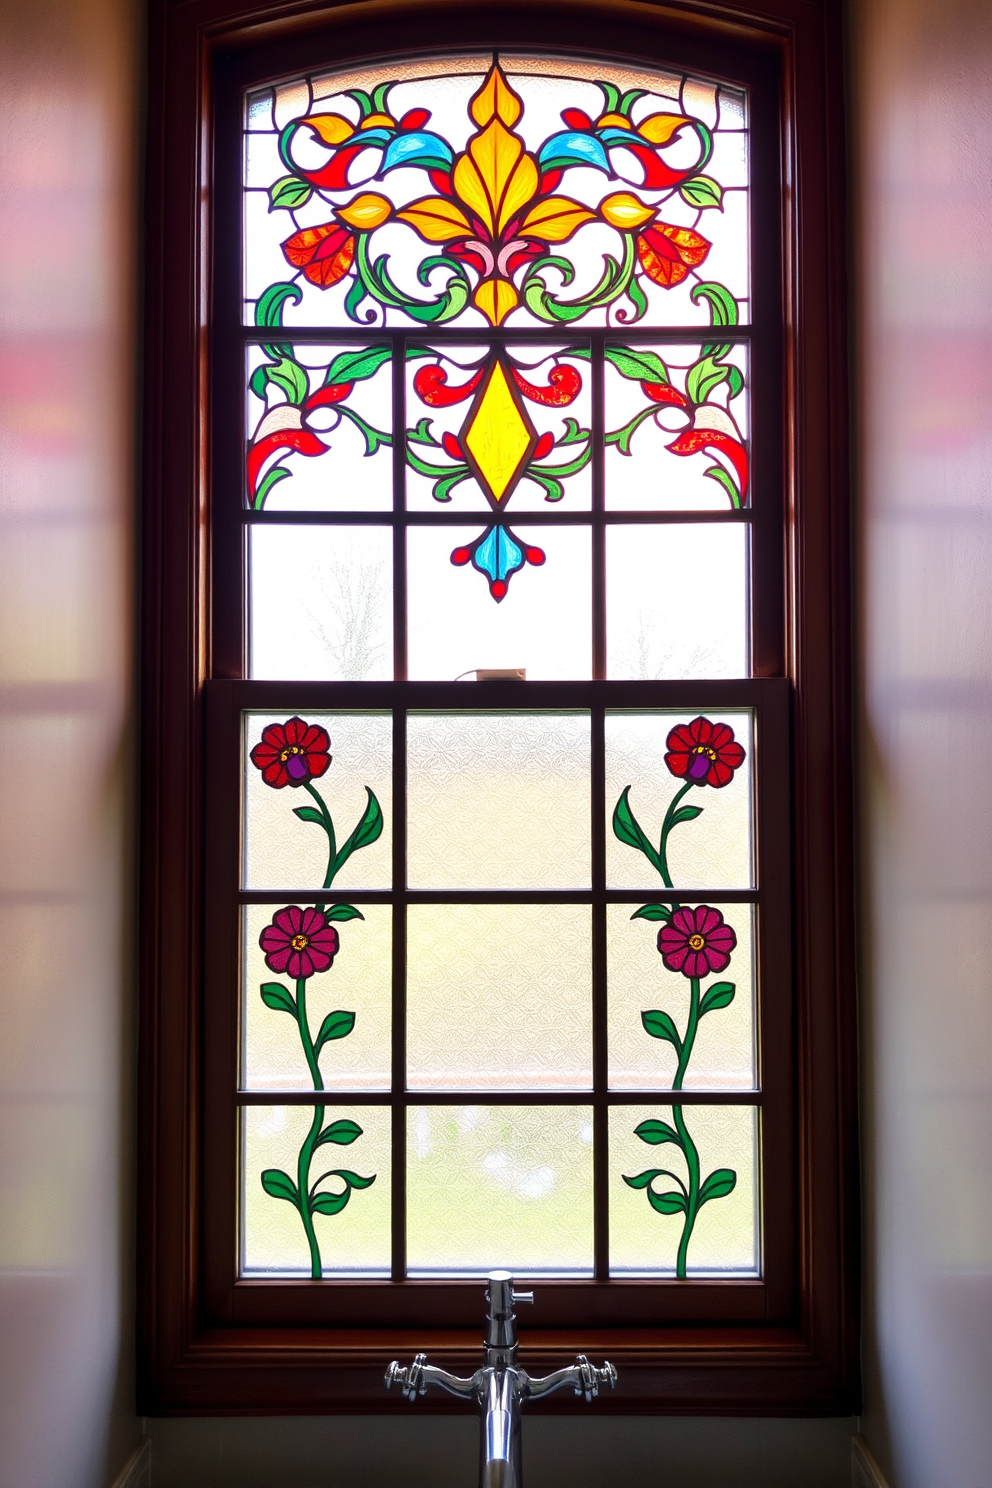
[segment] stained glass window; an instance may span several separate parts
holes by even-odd
[[[768,509],[752,463],[752,342],[748,102],[745,90],[698,76],[547,57],[483,54],[290,79],[245,96],[239,492],[228,493],[240,535],[244,687],[221,746],[242,756],[237,902],[239,1274],[248,1277],[463,1277],[502,1264],[522,1274],[583,1278],[755,1277],[762,1272],[761,973],[767,918],[761,852],[762,764],[775,732],[751,678],[753,526]]]

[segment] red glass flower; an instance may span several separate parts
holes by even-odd
[[[717,788],[727,785],[745,759],[745,749],[735,740],[733,731],[726,723],[713,723],[707,717],[699,716],[686,725],[678,725],[670,731],[667,740],[666,764],[673,775],[690,780],[699,786],[708,785]]]
[[[737,942],[736,934],[732,927],[726,924],[721,913],[711,906],[703,905],[694,908],[684,907],[675,911],[670,922],[661,929],[658,938],[658,948],[668,969],[678,972],[689,978],[699,978],[724,969]]]
[[[350,270],[354,261],[356,242],[354,232],[336,222],[330,222],[299,230],[281,245],[285,256],[292,266],[303,271],[305,277],[320,288],[328,288],[343,278]]]
[[[309,724],[297,715],[282,724],[270,724],[263,730],[261,740],[252,750],[250,756],[252,763],[261,771],[264,782],[277,789],[287,786],[297,787],[325,773],[331,761],[329,752],[330,741],[328,733],[321,726]]]
[[[278,973],[286,973],[294,979],[307,978],[330,967],[339,947],[338,931],[329,924],[325,915],[316,909],[289,906],[276,912],[271,923],[261,933],[259,943],[265,954],[266,966]]]

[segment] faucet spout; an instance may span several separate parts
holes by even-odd
[[[520,1425],[521,1379],[517,1370],[496,1368],[488,1372],[484,1407],[480,1479],[481,1488],[518,1488],[520,1477]]]

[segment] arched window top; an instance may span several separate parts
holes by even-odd
[[[491,55],[435,59],[361,72],[319,74],[250,93],[246,107],[245,313],[248,323],[326,326],[425,326],[487,331],[599,326],[654,328],[747,322],[749,293],[747,108],[744,91],[685,73],[624,69],[600,62]]]

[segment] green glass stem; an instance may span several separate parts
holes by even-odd
[[[673,818],[680,802],[687,793],[693,786],[694,782],[690,780],[686,782],[676,793],[669,805],[662,826],[659,847],[659,856],[663,881],[668,889],[673,886],[667,859],[667,846],[668,838],[673,827]]]
[[[687,1165],[689,1179],[686,1214],[677,1254],[676,1275],[678,1279],[685,1279],[687,1272],[687,1251],[697,1215],[700,1184],[700,1168],[698,1152],[685,1124],[683,1109],[681,1103],[673,1106],[674,1124]]]
[[[673,1090],[681,1090],[683,1082],[693,1048],[699,1020],[700,998],[700,979],[693,976],[690,980],[690,1007],[684,1036],[681,1047],[676,1074],[673,1081]]]
[[[332,819],[325,801],[309,779],[305,784],[305,788],[315,802],[321,816],[321,823],[328,839],[328,861],[322,888],[330,888],[336,872],[336,838]],[[317,908],[323,910],[323,905],[318,903]]]
[[[321,1129],[324,1113],[323,1106],[315,1106],[310,1129],[301,1147],[298,1160],[297,1179],[301,1218],[309,1247],[312,1279],[320,1280],[322,1276],[322,1263],[314,1226],[309,1193],[309,1172],[315,1145]],[[323,1090],[323,1083],[310,1031],[306,1003],[306,978],[297,978],[296,983],[297,1017],[303,1048],[315,1090]]]

